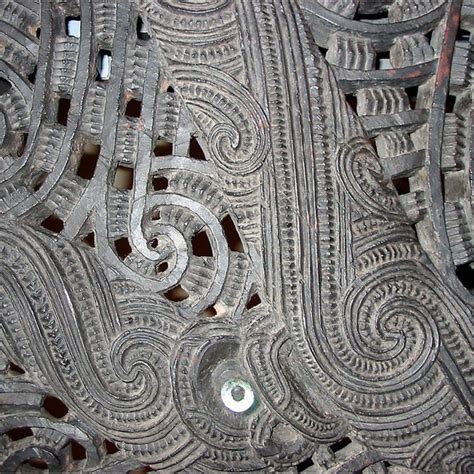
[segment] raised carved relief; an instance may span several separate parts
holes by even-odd
[[[210,472],[229,471],[340,472],[469,472],[473,469],[472,382],[472,267],[474,260],[471,169],[473,4],[468,0],[211,0],[187,2],[171,0],[1,0],[0,45],[0,254],[0,461],[2,473],[44,469],[60,472]]]

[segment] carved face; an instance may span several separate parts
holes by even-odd
[[[127,472],[135,468],[193,472],[303,469],[312,463],[329,472],[355,472],[366,468],[387,473],[387,463],[422,470],[468,471],[472,438],[469,383],[472,366],[470,341],[472,301],[461,272],[472,259],[469,198],[468,123],[470,75],[453,72],[447,91],[451,58],[457,66],[472,40],[457,36],[461,2],[397,0],[378,4],[361,0],[81,1],[43,1],[29,5],[19,0],[4,5],[5,21],[1,87],[0,238],[1,265],[0,402],[6,408],[0,418],[0,460],[6,473],[14,471],[25,462],[48,469]],[[442,112],[448,93],[457,97],[454,112]],[[409,97],[419,85],[418,100]],[[356,96],[357,114],[349,106]]]

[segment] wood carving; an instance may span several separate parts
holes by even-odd
[[[265,471],[342,473],[471,472],[474,468],[472,320],[474,251],[472,159],[474,3],[467,0],[0,0],[0,463],[2,472],[25,472],[33,469],[57,472],[176,472]]]

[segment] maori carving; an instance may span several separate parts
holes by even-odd
[[[0,462],[2,473],[36,469],[64,472],[276,472],[470,472],[473,468],[472,386],[473,382],[472,333],[474,244],[472,222],[472,62],[474,6],[470,0],[199,0],[188,2],[169,0],[0,0]]]

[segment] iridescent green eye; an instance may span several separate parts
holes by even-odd
[[[246,381],[239,379],[228,379],[223,385],[221,391],[221,397],[223,402],[228,409],[234,412],[240,413],[246,411],[253,406],[255,400],[255,396],[251,385]]]

